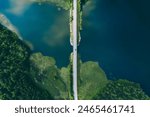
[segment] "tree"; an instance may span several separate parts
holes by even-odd
[[[78,85],[79,84],[78,88],[79,90],[78,89],[79,95],[79,99],[84,99],[88,100],[93,98],[93,96],[95,96],[98,92],[104,88],[108,81],[105,73],[99,66],[98,63],[89,61],[88,62],[82,63],[80,66],[80,74],[79,81]]]
[[[66,87],[67,83],[66,85],[65,83],[61,77],[60,75],[60,71],[55,64],[55,62],[54,58],[46,56],[44,56],[40,53],[35,53],[31,55],[30,60],[30,66],[31,64],[30,71],[32,79],[36,82],[36,84],[46,90],[56,99],[68,99],[68,91]]]
[[[29,71],[30,69],[29,59],[30,55],[30,50],[26,44],[22,41],[19,39],[17,35],[6,28],[0,24],[0,99],[53,99],[49,93],[36,85],[31,78],[30,75]]]
[[[120,80],[122,79],[115,81],[110,81],[101,92],[100,90],[98,95],[97,93],[97,96],[93,98],[95,99],[102,100],[100,99],[105,100],[142,100],[149,99],[148,94],[147,96],[141,88],[139,84],[132,82],[131,82],[127,80]]]
[[[35,2],[42,3],[51,3],[56,5],[57,6],[62,8],[66,10],[71,10],[69,9],[73,6],[72,5],[73,0],[35,0]],[[90,0],[78,0],[78,1],[82,6],[88,1]]]
[[[42,3],[49,3],[54,4],[58,7],[62,8],[66,10],[69,10],[70,12],[70,37],[72,40],[73,31],[72,33],[72,29],[73,23],[72,25],[73,21],[72,23],[73,19],[73,0],[35,0],[35,2]],[[83,12],[82,14],[83,10],[83,5],[84,5],[90,0],[77,0],[77,12],[78,18],[77,23],[78,21],[78,35],[79,33],[78,37],[79,35],[78,39],[79,37],[78,43],[80,40],[80,30],[82,30],[82,18]]]

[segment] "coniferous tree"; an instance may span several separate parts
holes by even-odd
[[[44,89],[38,87],[32,80],[30,77],[29,68],[30,68],[29,59],[30,54],[30,50],[27,45],[23,43],[23,41],[18,38],[16,34],[12,32],[0,24],[0,99],[52,99],[51,95],[45,90],[42,90]]]

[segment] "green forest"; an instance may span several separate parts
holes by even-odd
[[[55,59],[52,57],[42,55],[42,53],[33,53],[28,45],[25,41],[19,39],[19,37],[13,32],[12,32],[5,27],[0,24],[0,99],[7,100],[13,99],[14,100],[54,100],[52,99],[59,100],[57,99],[64,100],[73,100],[72,81],[72,63],[70,58],[70,64],[66,67],[59,68],[57,67]],[[90,61],[84,62],[78,57],[78,91],[79,99],[88,100],[96,99],[97,100],[106,100],[104,99],[113,100],[111,99],[120,100],[124,99],[127,100],[133,100],[140,99],[138,100],[146,99],[150,99],[149,97],[143,90],[140,86],[140,84],[125,80],[122,79],[113,81],[108,79],[107,76],[97,62]]]

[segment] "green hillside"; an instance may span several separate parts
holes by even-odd
[[[30,76],[30,71],[29,73],[30,67],[29,60],[30,54],[30,50],[27,45],[18,38],[16,34],[10,31],[0,24],[0,99],[53,99],[49,93],[41,88],[38,87],[32,80]]]
[[[48,99],[46,100],[54,99],[69,99],[67,100],[73,99],[72,82],[72,61],[70,57],[70,64],[66,67],[59,68],[57,67],[55,59],[52,57],[42,55],[42,53],[33,53],[25,43],[17,37],[17,35],[6,28],[0,24],[0,99],[12,99],[27,100],[27,99],[34,100]],[[102,69],[97,62],[88,61],[83,63],[78,56],[78,89],[79,99],[87,99],[85,100],[97,99],[150,99],[145,93],[142,89],[139,84],[125,80],[121,80],[113,81],[108,80],[105,73]]]

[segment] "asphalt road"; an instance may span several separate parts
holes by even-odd
[[[77,35],[78,32],[77,27],[78,29],[77,24],[78,23],[77,20],[78,22],[77,17],[77,0],[73,0],[73,88],[74,96],[74,100],[78,100],[78,96],[77,85],[77,43],[78,33]]]

